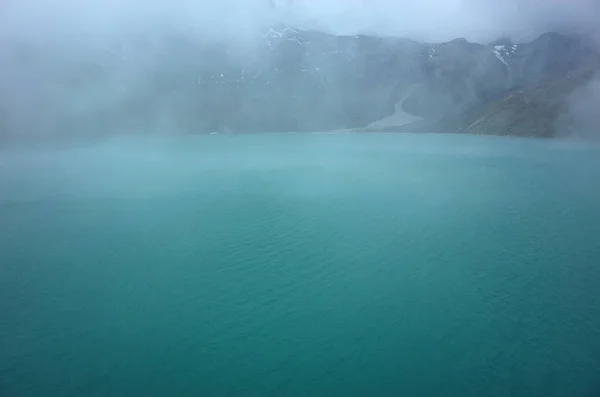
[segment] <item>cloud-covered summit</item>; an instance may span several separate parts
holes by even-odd
[[[134,31],[161,29],[171,25],[194,34],[240,40],[247,38],[254,32],[276,22],[285,22],[320,29],[331,33],[350,34],[364,33],[378,35],[407,37],[427,41],[446,41],[459,37],[478,42],[489,41],[501,36],[508,36],[518,40],[529,40],[546,31],[559,30],[575,30],[596,33],[600,30],[600,2],[596,0],[361,0],[169,0],[46,0],[42,2],[35,0],[5,0],[0,8],[0,15],[3,37],[39,38],[48,35],[66,40],[81,37],[91,39]]]

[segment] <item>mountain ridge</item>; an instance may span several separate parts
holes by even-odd
[[[302,132],[334,130],[487,133],[498,135],[531,136],[556,136],[555,115],[564,113],[571,93],[592,79],[598,68],[599,52],[592,42],[580,36],[548,32],[525,44],[499,40],[489,44],[472,43],[460,38],[442,43],[423,43],[404,38],[359,35],[337,36],[313,30],[303,30],[288,26],[276,26],[262,32],[250,50],[243,51],[219,42],[198,41],[177,33],[160,41],[145,37],[141,42],[126,42],[93,54],[86,62],[69,64],[69,68],[45,68],[42,75],[55,83],[37,96],[47,103],[38,109],[40,122],[10,118],[6,130],[18,133],[19,128],[43,129],[50,134],[92,129],[96,133],[119,130],[155,130],[165,126],[187,133],[230,132]],[[413,122],[400,125],[376,123],[400,112]],[[152,59],[151,67],[135,68],[140,59]],[[36,71],[26,59],[21,66],[25,73]],[[121,88],[118,97],[105,87]],[[532,131],[525,131],[529,119],[535,125]],[[479,130],[484,126],[490,127],[488,132]],[[513,128],[517,119],[522,127]],[[547,113],[548,120],[543,121],[542,113]],[[529,97],[530,105],[522,106]]]

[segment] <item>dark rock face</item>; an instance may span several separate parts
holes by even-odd
[[[462,39],[436,44],[420,43],[406,39],[362,36],[336,36],[282,26],[267,31],[242,50],[215,41],[203,42],[176,35],[160,41],[149,39],[129,42],[108,53],[94,54],[72,70],[45,68],[46,79],[54,81],[52,86],[46,85],[38,97],[46,100],[38,116],[46,130],[63,132],[71,130],[146,130],[160,127],[161,123],[188,133],[219,132],[318,131],[365,127],[399,109],[425,119],[406,126],[392,126],[384,130],[434,131],[543,136],[554,136],[554,115],[562,110],[564,98],[593,75],[595,51],[590,42],[579,37],[548,33],[529,43],[513,43],[504,39],[489,45],[474,44]],[[10,120],[7,129],[15,129],[21,125]],[[27,124],[29,129],[43,126]]]

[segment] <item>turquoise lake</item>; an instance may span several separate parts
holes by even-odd
[[[81,145],[0,149],[0,397],[295,396],[600,397],[600,147],[574,142],[442,135],[344,134],[269,134],[139,138],[128,137]]]

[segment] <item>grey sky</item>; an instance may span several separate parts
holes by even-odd
[[[591,29],[600,24],[600,8],[597,0],[407,0],[295,0],[294,6],[301,17],[316,20],[325,28],[349,33],[360,31],[388,35],[406,36],[436,41],[462,37],[477,41],[489,40],[501,35],[509,35],[517,39],[528,38],[548,30],[573,27]]]
[[[509,35],[517,39],[526,39],[545,31],[566,27],[575,27],[592,31],[600,22],[600,8],[597,0],[304,0],[272,0],[281,6],[274,15],[268,0],[13,0],[5,0],[0,18],[5,33],[34,37],[44,36],[87,39],[120,33],[126,30],[153,29],[168,24],[206,35],[224,36],[238,39],[278,18],[284,18],[338,33],[369,33],[404,36],[431,41],[441,41],[461,37],[476,41],[487,41],[502,35]]]

